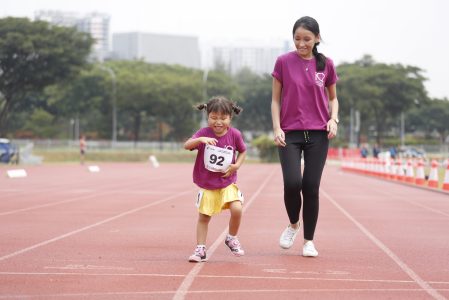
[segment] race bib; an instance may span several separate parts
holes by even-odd
[[[211,145],[206,145],[204,155],[204,164],[207,170],[214,172],[225,172],[229,167],[232,163],[233,155],[233,150],[229,149],[222,148]]]

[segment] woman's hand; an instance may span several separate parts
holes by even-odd
[[[280,146],[285,147],[286,145],[285,138],[285,134],[283,130],[282,129],[278,129],[274,131],[274,141],[277,146]]]
[[[332,138],[336,137],[338,128],[338,126],[335,120],[334,119],[330,119],[327,123],[327,125],[328,139],[332,139]]]

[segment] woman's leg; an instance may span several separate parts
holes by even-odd
[[[297,224],[299,220],[299,216],[301,208],[301,190],[302,186],[301,169],[301,148],[299,144],[291,143],[287,143],[286,147],[279,147],[279,155],[282,169],[284,186],[284,202],[289,219],[291,224]]]
[[[309,143],[304,148],[304,170],[302,182],[303,207],[304,237],[305,240],[313,240],[318,217],[319,207],[319,190],[321,178],[327,156],[329,141],[327,137],[327,133],[324,131],[316,131],[318,132],[309,131],[311,138]]]

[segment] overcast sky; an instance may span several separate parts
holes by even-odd
[[[280,48],[282,40],[292,41],[291,31],[293,24],[300,16],[310,15],[319,21],[323,42],[318,49],[337,63],[353,62],[366,54],[372,55],[376,61],[416,66],[425,70],[424,74],[429,80],[425,83],[430,96],[440,98],[449,98],[449,58],[449,0],[325,0],[315,1],[293,0],[146,0],[78,0],[74,1],[62,0],[0,0],[0,17],[11,16],[24,16],[32,18],[36,10],[60,10],[87,13],[94,11],[111,15],[111,33],[133,31],[198,36],[202,45],[224,44],[239,40],[251,40],[254,46],[265,45]]]

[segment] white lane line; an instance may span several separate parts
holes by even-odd
[[[425,281],[417,274],[405,263],[392,251],[384,244],[378,239],[353,217],[342,207],[327,193],[321,188],[321,193],[341,212],[352,222],[377,246],[386,254],[411,278],[425,291],[435,299],[442,300],[447,299],[439,293],[434,289]]]
[[[193,282],[195,278],[199,273],[202,268],[203,263],[196,263],[192,269],[186,276],[177,290],[173,298],[175,300],[183,300]],[[249,200],[245,204],[243,208],[243,212],[245,212],[254,200],[258,196],[268,183],[277,169],[274,169],[259,187]],[[227,233],[228,229],[227,227],[220,235],[213,244],[207,252],[209,259],[217,248],[223,241]]]
[[[134,182],[130,184],[120,187],[120,189],[103,191],[104,192],[95,192],[92,194],[70,198],[66,200],[51,202],[46,203],[27,207],[8,211],[0,212],[0,216],[10,215],[13,214],[42,208],[47,207],[55,206],[61,204],[73,202],[75,201],[88,199],[109,194],[114,193],[114,194],[123,193],[127,192],[123,189],[128,189],[134,186],[139,186],[148,181],[143,181],[136,183]],[[102,189],[107,188],[116,187],[116,184],[112,186],[103,186]]]
[[[228,279],[230,278],[246,280],[275,280],[294,281],[298,280],[301,281],[305,280],[310,281],[328,281],[351,282],[374,283],[404,284],[414,284],[416,283],[412,280],[365,279],[343,278],[304,277],[276,276],[254,276],[216,275],[198,275],[197,278],[205,278]],[[186,275],[178,274],[168,274],[146,273],[103,273],[81,272],[0,272],[0,276],[80,276],[82,277],[86,276],[111,277],[142,277],[183,277]],[[449,284],[449,282],[441,283],[439,284]],[[111,269],[104,269],[109,271]],[[120,269],[113,269],[118,271]],[[98,272],[98,269],[94,270]],[[125,271],[127,269],[121,269]]]
[[[145,209],[149,207],[154,206],[181,196],[190,193],[191,195],[191,191],[185,191],[157,201],[127,211],[106,219],[84,227],[78,229],[56,237],[31,246],[0,257],[0,262],[16,256],[30,251],[35,249],[49,244],[71,236],[76,234],[109,222],[116,220],[120,218],[134,213]]]
[[[187,294],[196,295],[210,294],[210,296],[221,294],[227,295],[231,293],[235,293],[239,294],[243,293],[250,294],[258,293],[264,296],[269,296],[266,294],[273,293],[275,294],[280,293],[292,294],[305,293],[361,293],[372,292],[379,293],[379,297],[384,296],[389,293],[402,293],[407,292],[411,298],[415,292],[419,294],[425,292],[421,289],[387,289],[381,288],[383,289],[247,289],[209,290],[189,290]],[[127,297],[136,296],[153,296],[169,295],[175,293],[172,291],[145,291],[137,292],[131,291],[129,292],[122,292],[72,293],[50,294],[18,294],[0,295],[0,299],[26,299],[37,298],[41,299],[71,297],[69,298],[78,297],[88,298],[98,296],[120,297],[129,296]],[[273,295],[273,298],[279,298],[279,295]],[[443,289],[440,291],[449,291],[449,289]],[[339,296],[344,297],[344,295],[340,295]]]

